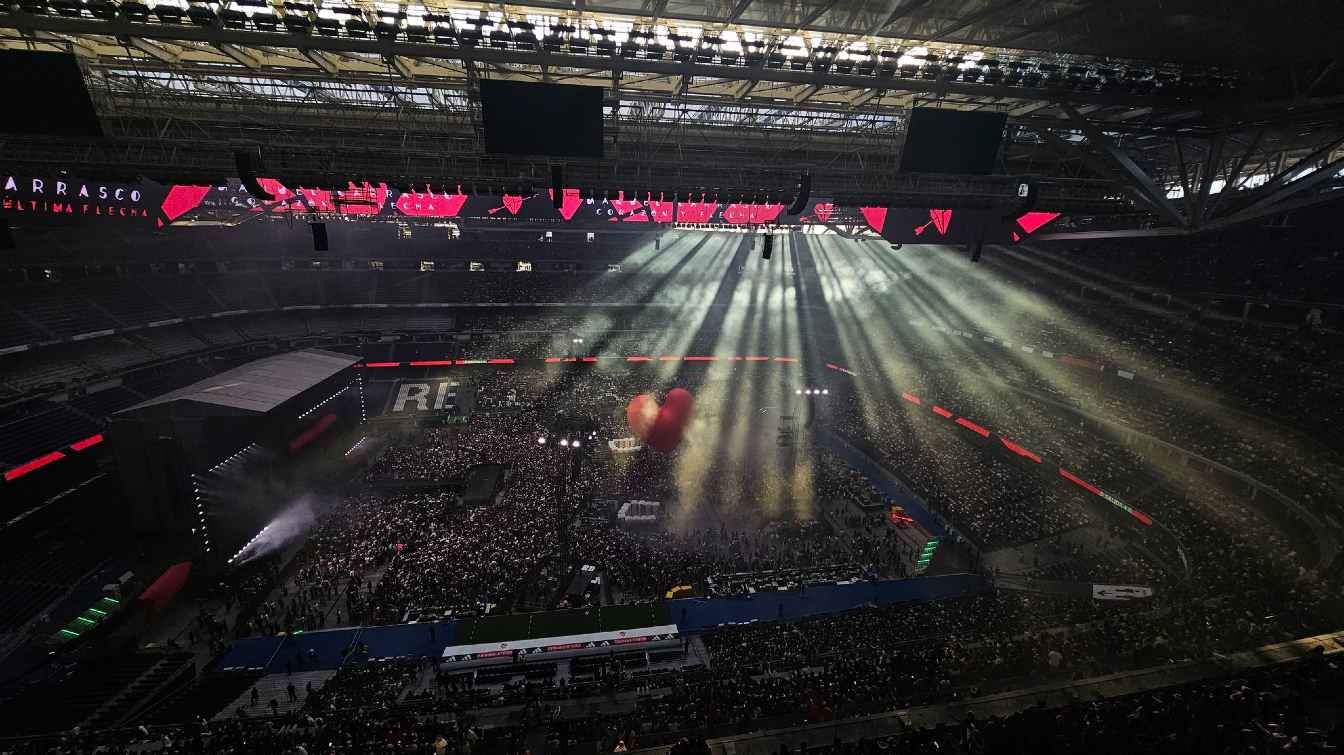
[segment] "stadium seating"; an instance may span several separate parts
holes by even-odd
[[[233,701],[246,693],[261,677],[260,672],[207,672],[198,676],[171,696],[163,700],[155,707],[137,718],[137,723],[156,725],[193,721],[199,718],[209,719]]]

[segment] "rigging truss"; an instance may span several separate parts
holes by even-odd
[[[1344,104],[1339,65],[1304,43],[1282,70],[1265,73],[1207,39],[1175,51],[1162,29],[1224,20],[1196,10],[1162,16],[1145,32],[1145,0],[1122,6],[1084,0],[697,0],[530,0],[526,5],[232,0],[223,3],[180,0],[21,0],[0,13],[0,47],[70,50],[79,56],[106,135],[99,141],[4,138],[5,160],[35,167],[87,166],[97,170],[183,180],[229,175],[235,148],[261,146],[268,170],[315,182],[371,179],[391,182],[538,181],[549,172],[546,162],[483,156],[474,84],[483,77],[584,84],[607,89],[607,160],[567,162],[567,175],[586,186],[657,191],[701,187],[770,192],[792,186],[801,170],[811,170],[818,193],[884,200],[958,190],[997,196],[1016,180],[900,176],[896,170],[910,106],[1006,111],[1011,128],[999,171],[1008,176],[1042,176],[1042,200],[1079,212],[1143,213],[1153,223],[1187,231],[1248,219],[1330,198],[1337,187]]]

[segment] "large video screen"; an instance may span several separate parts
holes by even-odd
[[[596,87],[533,83],[499,80],[481,80],[480,85],[482,117],[486,149],[488,153],[557,157],[603,158],[603,89]]]
[[[102,130],[75,56],[69,53],[21,50],[0,50],[0,91],[11,105],[0,122],[0,133],[89,137],[102,137]]]
[[[910,114],[900,167],[902,172],[918,172],[963,175],[987,175],[992,173],[1003,136],[1007,117],[1005,113],[963,111],[932,108],[913,108]]]

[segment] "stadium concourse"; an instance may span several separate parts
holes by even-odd
[[[1048,249],[998,250],[977,267],[943,249],[824,237],[787,237],[769,268],[738,237],[681,231],[626,256],[621,272],[234,272],[126,275],[10,285],[4,298],[17,326],[66,329],[10,337],[28,349],[5,356],[7,486],[35,502],[14,516],[6,557],[3,752],[582,752],[667,748],[679,753],[719,748],[937,752],[1327,751],[1339,745],[1339,457],[1322,437],[1339,413],[1336,332],[1226,316],[1196,298],[1167,297]],[[274,498],[274,520],[253,537],[192,558],[191,577],[170,596],[158,573],[183,555],[169,546],[132,550],[103,442],[111,412],[262,356],[315,346],[358,356],[359,422],[324,438],[314,455],[250,466],[242,451],[199,478],[213,517]],[[695,397],[679,446],[665,453],[631,440],[630,400],[677,387]],[[1274,301],[1275,315],[1295,320],[1297,303]],[[71,340],[111,318],[112,333]],[[354,291],[388,307],[350,307]]]

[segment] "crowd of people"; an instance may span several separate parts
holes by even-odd
[[[977,338],[924,329],[885,348],[847,356],[854,378],[804,373],[806,381],[828,381],[826,399],[804,405],[790,382],[761,379],[766,366],[693,366],[677,372],[639,365],[600,369],[584,364],[494,370],[463,380],[477,410],[463,426],[386,433],[376,456],[347,496],[331,505],[287,568],[272,559],[246,564],[228,577],[226,608],[242,609],[235,621],[210,617],[197,627],[211,639],[355,624],[396,623],[421,614],[454,617],[555,608],[576,570],[589,565],[603,575],[601,603],[650,602],[685,584],[725,597],[809,583],[909,576],[910,556],[877,485],[835,449],[845,443],[879,464],[983,555],[1021,553],[1022,574],[991,573],[989,591],[953,600],[868,607],[799,621],[722,627],[703,633],[706,662],[639,673],[481,684],[441,674],[423,687],[420,661],[348,664],[298,712],[269,721],[224,721],[161,733],[162,752],[361,752],[432,747],[452,753],[522,749],[519,726],[477,723],[477,711],[569,699],[629,693],[626,710],[550,721],[552,741],[601,742],[604,749],[673,742],[689,755],[705,734],[808,723],[970,698],[1044,679],[1066,681],[1150,664],[1199,659],[1337,628],[1344,604],[1337,576],[1320,571],[1329,543],[1296,512],[1255,499],[1254,487],[1137,437],[1143,433],[1255,477],[1322,515],[1336,513],[1344,468],[1288,430],[1266,426],[1233,433],[1239,417],[1202,399],[1211,386],[1275,409],[1298,394],[1265,385],[1298,370],[1292,390],[1322,402],[1334,362],[1313,340],[1201,320],[1176,325],[1149,310],[1084,306],[1058,293],[1069,272],[1037,262],[1007,276],[1025,291],[1046,291],[1045,316],[989,323],[947,318]],[[903,735],[883,747],[972,753],[1003,746],[1017,733],[1049,752],[1070,745],[1115,749],[1100,733],[1138,721],[1147,731],[1125,735],[1157,751],[1200,751],[1176,721],[1196,718],[1219,747],[1308,748],[1307,714],[1290,702],[1341,678],[1337,667],[1320,660],[1238,682],[989,721]],[[650,335],[644,315],[544,315],[516,323],[483,313],[470,324],[501,331],[470,346],[532,356],[579,350],[570,332],[604,333],[584,350],[657,354],[666,334]],[[623,415],[629,397],[678,384],[698,389],[699,421],[679,450],[608,454],[593,447],[629,434]],[[475,278],[472,295],[492,301],[606,301],[609,297],[668,302],[645,278],[628,291],[624,275],[536,278],[492,272]],[[1082,592],[1008,589],[1017,577],[1048,583],[1132,585],[1152,588],[1151,597],[1112,603]],[[487,502],[465,503],[459,486],[482,464],[503,468],[503,483]],[[613,513],[624,500],[658,500],[664,514],[652,528],[622,528]],[[1093,366],[1027,357],[986,343],[982,335],[1095,359]],[[1147,514],[1155,524],[1140,526],[1113,504],[1056,474],[1061,465]],[[970,420],[1042,457],[1034,462],[932,412],[933,405]],[[714,351],[717,333],[711,328],[679,343],[685,353]],[[797,414],[803,454],[775,440]],[[110,751],[160,734],[107,734]],[[866,754],[875,743],[844,742],[819,748]],[[582,449],[553,442],[583,426]],[[81,751],[89,739],[72,734],[68,750]],[[951,296],[973,297],[974,279]],[[1137,380],[1115,376],[1117,368],[1134,368]]]

